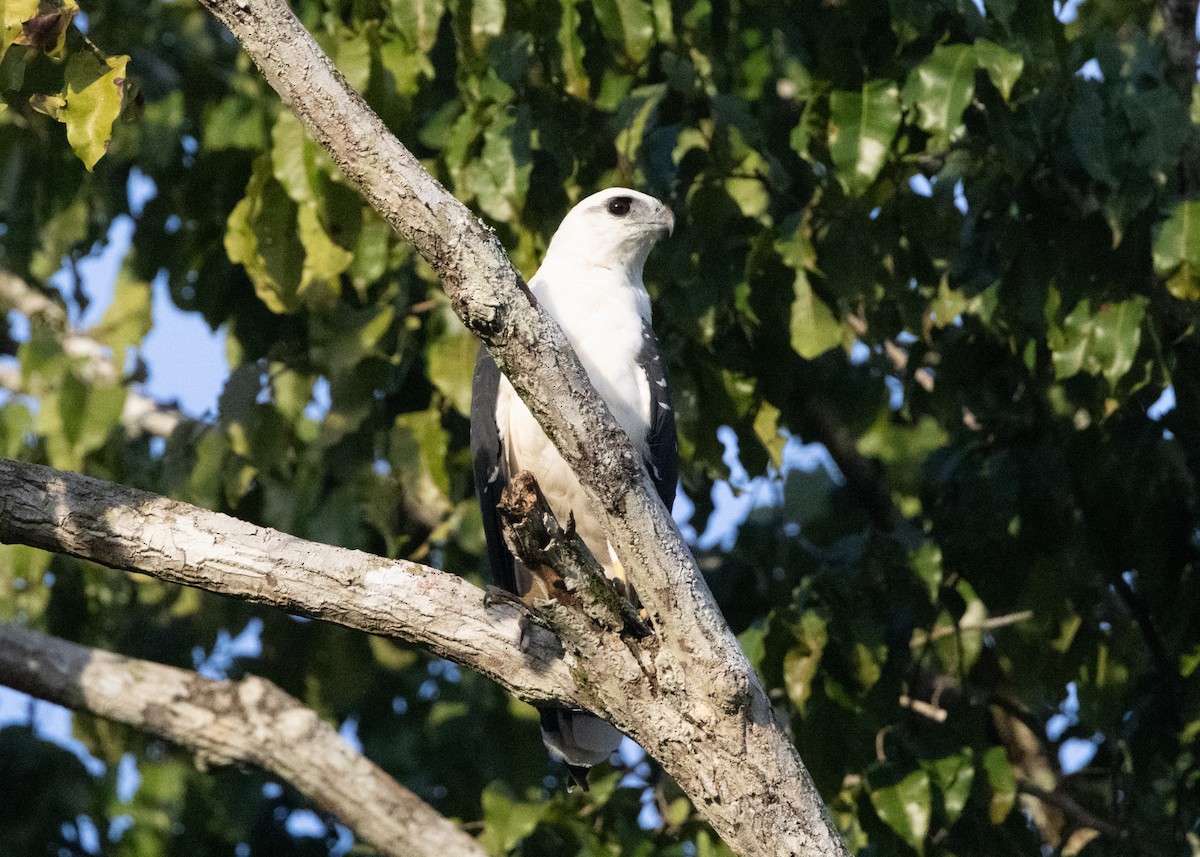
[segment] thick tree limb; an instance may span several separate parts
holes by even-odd
[[[845,849],[793,745],[776,722],[770,702],[719,611],[671,517],[658,498],[634,449],[590,384],[560,329],[535,302],[493,233],[430,176],[349,85],[282,0],[201,0],[232,32],[287,105],[366,199],[434,267],[459,317],[479,337],[584,485],[656,631],[653,669],[656,712],[628,707],[632,695],[609,675],[592,672],[595,708],[641,743],[671,773],[728,843],[744,854],[846,854]]]
[[[283,779],[387,855],[407,857],[483,857],[486,853],[474,840],[356,751],[313,711],[266,679],[250,676],[236,682],[209,680],[189,671],[100,651],[30,630],[0,624],[0,684],[76,710],[84,710],[155,734],[194,751],[207,762],[253,764]]]
[[[0,542],[19,543],[86,559],[107,565],[333,622],[370,633],[407,640],[490,677],[525,700],[580,704],[570,670],[575,664],[550,631],[527,623],[516,605],[502,603],[486,606],[483,591],[459,577],[408,561],[392,561],[360,552],[318,544],[159,496],[82,476],[0,458]]]

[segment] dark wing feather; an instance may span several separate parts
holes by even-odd
[[[501,494],[508,482],[506,459],[496,420],[496,408],[501,372],[485,348],[480,347],[473,379],[472,394],[470,436],[475,485],[481,509],[491,575],[493,585],[517,593],[514,559],[504,540],[498,506]]]
[[[650,398],[649,428],[647,438],[649,456],[646,465],[655,486],[668,511],[672,508],[678,482],[678,454],[675,415],[671,404],[665,365],[653,329],[648,321],[643,322],[643,344],[637,358],[638,364],[645,373],[649,384]]]

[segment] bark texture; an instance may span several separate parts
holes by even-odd
[[[208,680],[192,672],[96,650],[30,630],[0,625],[0,683],[69,708],[82,709],[145,730],[195,751],[206,764],[251,763],[283,779],[387,855],[394,857],[485,857],[486,853],[473,839],[361,755],[310,709],[269,681],[251,675],[237,682]]]
[[[590,384],[561,331],[534,300],[493,233],[428,174],[349,85],[282,0],[201,0],[232,32],[271,85],[348,178],[401,236],[411,242],[438,274],[458,316],[480,338],[588,491],[654,628],[654,645],[644,650],[649,662],[620,681],[590,665],[579,681],[594,691],[592,707],[640,742],[672,774],[728,843],[742,854],[846,854],[845,849],[795,749],[775,720],[770,702],[720,613],[669,513],[657,497],[634,449]],[[622,684],[643,679],[654,689],[653,708]]]
[[[19,543],[95,561],[99,563],[329,621],[371,633],[415,643],[488,676],[525,700],[579,704],[571,669],[576,666],[551,631],[527,621],[519,605],[503,602],[485,604],[484,592],[458,576],[407,561],[391,561],[361,552],[318,544],[149,493],[42,466],[0,459],[0,542]]]

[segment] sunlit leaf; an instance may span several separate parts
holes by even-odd
[[[849,195],[862,194],[874,181],[886,162],[889,150],[900,124],[901,112],[898,86],[886,80],[874,80],[867,83],[861,92],[834,91],[830,97],[829,149],[839,180]]]
[[[1125,301],[1105,304],[1093,314],[1089,298],[1080,301],[1059,327],[1051,330],[1049,339],[1057,378],[1068,378],[1082,371],[1103,376],[1114,388],[1130,369],[1141,342],[1142,325],[1148,302],[1146,298],[1138,296]]]
[[[270,156],[262,156],[257,161],[244,197],[234,208],[229,218],[225,238],[225,248],[231,261],[242,264],[254,284],[256,294],[272,312],[283,313],[294,311],[298,306],[298,294],[304,263],[304,251],[296,232],[297,207],[272,175]]]
[[[471,39],[476,51],[482,51],[490,40],[501,33],[504,25],[506,8],[504,0],[470,0],[470,29]]]
[[[129,347],[139,345],[151,328],[151,284],[133,278],[128,270],[122,269],[116,283],[112,302],[97,327],[90,332],[93,336],[112,350],[117,366],[124,366],[125,351]]]
[[[1156,225],[1153,246],[1153,256],[1156,274],[1167,279],[1167,288],[1178,300],[1200,300],[1200,201],[1183,201],[1176,205],[1168,219]]]
[[[916,108],[918,124],[940,141],[954,136],[961,123],[963,112],[974,94],[974,78],[977,65],[975,47],[959,44],[936,46],[931,56],[911,72],[906,83],[904,93],[905,104]],[[989,56],[989,61],[996,59],[994,53]]]
[[[102,61],[88,51],[73,53],[66,66],[66,85],[63,96],[67,102],[61,113],[61,119],[66,125],[68,141],[89,172],[107,151],[112,137],[112,126],[120,112],[126,88],[126,67],[130,59],[127,55],[114,56]]]
[[[815,254],[809,240],[804,233],[803,227],[799,227],[789,239],[777,241],[776,247],[784,263],[795,272],[791,305],[790,338],[792,348],[804,358],[811,359],[840,344],[844,338],[841,323],[826,303],[814,292],[808,277],[808,272],[815,263]]]
[[[969,749],[965,749],[958,753],[923,763],[923,767],[930,775],[934,784],[942,794],[942,804],[948,823],[953,824],[961,815],[967,803],[975,776],[975,768],[973,756]]]
[[[390,12],[400,31],[404,36],[410,51],[414,49],[426,55],[434,46],[441,21],[445,11],[445,0],[412,0],[412,2],[399,2],[389,4]]]
[[[30,4],[22,0],[4,0],[5,36],[0,51],[1,56],[10,43],[25,45],[57,59],[62,59],[68,29],[80,7],[72,0],[42,0],[34,5],[37,10],[29,16]],[[20,32],[12,41],[8,37],[10,14],[13,25],[19,21]]]
[[[899,836],[919,853],[924,853],[924,841],[929,831],[931,815],[931,786],[929,774],[924,770],[916,770],[894,782],[876,784],[877,775],[872,775],[869,796],[879,818]],[[891,778],[886,774],[881,774],[877,778],[885,781]]]
[[[479,340],[468,331],[450,310],[445,305],[440,315],[440,332],[429,344],[427,353],[430,380],[464,417],[470,417],[471,389],[475,363],[479,347]]]
[[[0,58],[7,51],[8,47],[21,37],[24,23],[38,14],[39,0],[0,0],[0,22],[4,26],[0,36]]]
[[[651,5],[643,0],[594,0],[594,10],[606,38],[615,43],[623,46],[625,52],[632,60],[639,62],[645,59],[655,38]]]
[[[1014,53],[995,43],[983,38],[975,40],[974,47],[978,67],[984,70],[1006,101],[1010,98],[1012,89],[1024,70],[1024,59],[1020,54]]]

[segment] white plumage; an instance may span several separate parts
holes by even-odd
[[[561,223],[529,288],[560,326],[600,396],[646,460],[663,499],[669,506],[675,490],[675,424],[666,393],[666,382],[650,323],[650,302],[642,277],[643,266],[654,243],[675,226],[672,212],[658,200],[630,189],[616,188],[596,193],[577,204]],[[610,577],[624,582],[624,574],[578,479],[491,359],[482,353],[475,383],[472,410],[472,441],[476,474],[495,581],[532,601],[552,596],[504,548],[493,506],[508,475],[527,469],[535,476],[555,515],[564,523],[573,513],[577,532]],[[543,736],[552,754],[572,766],[585,767],[602,761],[619,745],[620,733],[594,716],[556,709],[542,711]]]

